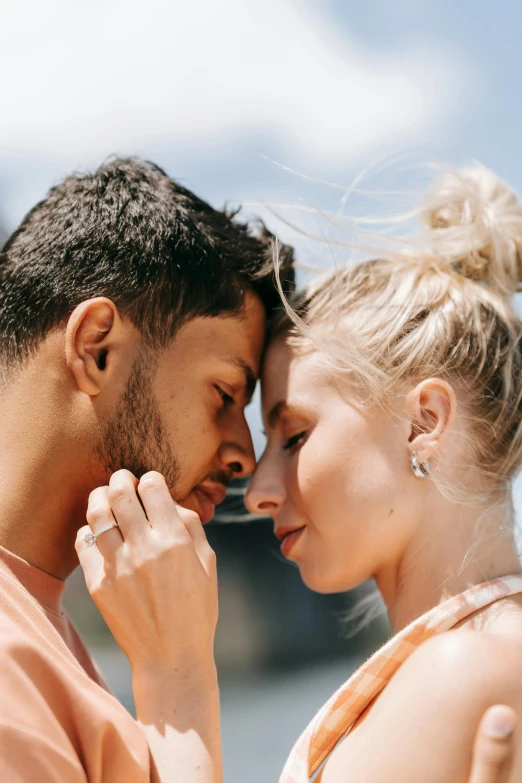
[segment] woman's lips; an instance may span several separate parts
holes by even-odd
[[[292,550],[304,531],[306,526],[304,526],[297,528],[281,528],[275,531],[275,535],[281,540],[281,546],[280,548],[283,555],[288,558]]]

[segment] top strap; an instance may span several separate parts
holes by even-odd
[[[343,684],[321,708],[295,744],[279,779],[279,783],[307,783],[339,742],[346,734],[373,699],[378,695],[405,660],[424,642],[436,634],[448,631],[461,621],[481,609],[505,597],[522,593],[522,574],[502,577],[477,585],[458,595],[450,598],[415,620],[386,643]]]

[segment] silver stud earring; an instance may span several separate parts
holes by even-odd
[[[413,472],[416,477],[423,479],[429,477],[430,473],[430,465],[428,461],[419,461],[416,451],[412,451],[411,466]]]

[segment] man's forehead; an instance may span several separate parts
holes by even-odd
[[[231,314],[226,316],[222,315],[216,316],[197,316],[191,319],[180,328],[175,337],[174,345],[179,346],[190,343],[196,343],[203,348],[207,345],[219,344],[226,345],[264,345],[265,329],[264,319],[259,317],[257,319],[241,317]]]
[[[246,394],[249,398],[253,395],[257,381],[257,371],[249,363],[239,356],[229,355],[231,356],[222,356],[221,361],[240,373],[244,378]]]
[[[222,364],[227,364],[233,369],[243,375],[249,386],[255,387],[259,373],[264,332],[260,333],[254,329],[246,330],[241,328],[241,321],[231,322],[231,320],[219,317],[199,317],[189,322],[181,329],[173,346],[174,351],[181,352],[193,362],[213,363],[217,361]]]

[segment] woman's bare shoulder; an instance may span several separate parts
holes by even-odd
[[[499,633],[463,629],[458,631],[436,635],[421,645],[407,660],[392,679],[389,688],[394,691],[396,686],[401,685],[408,686],[426,680],[428,687],[433,687],[436,679],[439,685],[449,678],[456,688],[463,688],[468,692],[468,685],[476,684],[486,693],[490,687],[502,687],[512,674],[521,673],[522,657],[522,636]],[[484,683],[483,678],[485,672],[489,672],[489,681]],[[468,695],[472,698],[478,693],[473,691]],[[522,678],[518,677],[519,684],[522,690]]]
[[[401,667],[379,697],[366,718],[337,748],[326,766],[322,783],[364,780],[369,782],[385,780],[389,783],[438,783],[467,778],[475,733],[481,717],[487,707],[500,702],[510,705],[522,716],[522,639],[515,636],[460,630],[439,635],[422,644]],[[514,780],[522,779],[522,736],[515,738],[521,749],[515,760]]]

